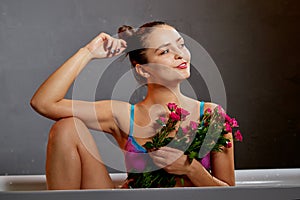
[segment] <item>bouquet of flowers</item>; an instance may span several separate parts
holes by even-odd
[[[167,145],[170,147],[182,150],[191,163],[194,158],[200,162],[212,151],[221,151],[225,148],[230,148],[232,145],[229,139],[224,136],[230,132],[231,132],[233,136],[234,141],[242,141],[242,136],[239,130],[235,130],[238,126],[237,122],[234,118],[230,118],[224,111],[221,106],[217,106],[213,111],[210,109],[206,109],[203,115],[198,122],[190,121],[190,125],[186,127],[176,126],[181,122],[185,120],[190,113],[182,108],[178,107],[175,103],[170,103],[167,105],[170,112],[168,118],[160,117],[156,122],[162,127],[153,138],[151,141],[144,144],[144,148],[149,152],[155,151],[161,147]],[[142,172],[138,172],[132,171],[128,173],[128,186],[131,188],[142,188],[165,187],[174,187],[176,183],[176,175],[167,173],[164,169],[151,170],[151,165],[149,165],[147,169]],[[168,136],[172,131],[177,131],[174,137]],[[182,177],[182,184],[184,184]]]

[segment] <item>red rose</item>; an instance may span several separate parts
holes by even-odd
[[[239,126],[238,123],[235,118],[232,118],[232,127],[238,127]]]
[[[170,113],[170,118],[174,121],[179,121],[180,120],[180,116],[173,112]]]
[[[232,130],[232,129],[229,123],[227,122],[226,121],[225,126],[224,128],[226,132],[231,132]]]
[[[230,142],[226,142],[226,146],[227,148],[231,148],[232,147],[232,143]]]
[[[168,103],[167,106],[170,111],[174,111],[177,107],[178,106],[174,103]]]
[[[240,130],[237,130],[234,135],[237,141],[242,141],[243,140],[242,133],[241,135]]]
[[[185,120],[186,118],[190,113],[182,108],[177,108],[175,112],[176,112],[177,116],[178,114],[182,120]]]
[[[196,130],[198,127],[198,123],[193,121],[190,121],[190,125],[192,129],[192,130]]]

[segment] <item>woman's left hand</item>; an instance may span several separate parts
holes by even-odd
[[[186,155],[180,150],[173,148],[172,148],[165,146],[166,147],[162,147],[159,149],[150,153],[150,156],[155,164],[159,167],[162,168],[169,173],[179,175],[183,175],[187,173],[190,163],[189,163]]]

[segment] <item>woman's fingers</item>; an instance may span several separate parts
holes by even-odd
[[[125,40],[121,39],[119,39],[121,47],[122,48],[126,48],[127,46],[127,44]]]
[[[109,39],[108,37],[106,41],[105,39],[104,47],[105,51],[110,51],[113,41],[113,38],[109,37]]]
[[[118,39],[114,39],[112,42],[112,44],[110,48],[109,53],[113,56],[120,51],[119,45],[120,47]]]
[[[162,147],[156,151],[150,153],[150,155],[155,163],[157,164],[164,165],[164,167],[173,163],[183,155],[183,152],[177,149],[172,148],[168,147]]]
[[[180,153],[184,153],[180,150],[175,148],[167,147],[169,146],[164,146],[159,149],[167,152]]]
[[[125,41],[120,39],[112,38],[111,41],[108,42],[107,47],[107,56],[110,57],[114,56],[119,54],[125,50],[127,46]]]
[[[95,59],[96,58],[105,58],[112,57],[119,54],[123,52],[127,47],[126,41],[125,41],[121,39],[115,38],[106,33],[102,32],[88,44],[86,45],[87,49],[91,52]]]
[[[121,53],[127,48],[127,44],[126,41],[125,41],[121,39],[119,39],[119,46],[120,44],[119,48],[119,52],[117,53]]]
[[[150,155],[154,163],[157,167],[162,168],[168,172],[168,173],[179,174],[186,174],[187,170],[188,163],[187,156],[183,154],[183,152],[177,149],[175,149],[168,147],[164,147],[154,152],[151,152]]]
[[[113,44],[116,39],[105,33],[101,33],[99,36],[102,40],[104,42],[103,45],[104,50],[107,51],[111,50],[113,48]]]
[[[161,168],[163,168],[167,165],[166,163],[166,159],[163,157],[156,155],[155,155],[151,153],[152,154],[151,157],[155,165]]]

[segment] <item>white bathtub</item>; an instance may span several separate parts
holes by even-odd
[[[236,187],[212,187],[190,188],[177,188],[141,189],[127,190],[123,189],[101,190],[93,190],[77,191],[73,190],[63,191],[50,191],[46,190],[46,180],[44,175],[31,175],[9,176],[0,176],[0,199],[36,199],[69,199],[102,199],[101,197],[108,199],[144,199],[142,200],[149,199],[153,200],[156,194],[159,199],[183,199],[197,199],[205,196],[205,199],[223,198],[227,196],[230,199],[254,199],[268,199],[272,197],[272,199],[300,199],[300,168],[294,169],[271,169],[249,170],[236,170]],[[126,177],[126,173],[113,173],[111,176],[116,185],[120,184]]]

